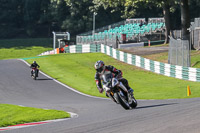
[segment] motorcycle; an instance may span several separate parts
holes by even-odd
[[[35,81],[38,76],[38,68],[32,68],[31,74],[32,72],[32,77]]]
[[[109,96],[112,100],[118,104],[120,104],[123,108],[127,110],[127,109],[131,109],[136,108],[137,104],[137,102],[133,95],[129,94],[127,88],[121,83],[123,82],[121,82],[111,74],[104,74],[103,76],[102,74],[103,81],[102,79],[103,87],[104,91],[108,94],[106,95]]]

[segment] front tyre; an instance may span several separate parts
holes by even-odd
[[[121,95],[120,92],[116,92],[115,94],[114,92],[114,96],[116,99],[120,104],[123,108],[127,110],[128,109],[130,109],[129,103],[127,101],[124,96]]]
[[[36,75],[34,75],[34,80],[36,80]]]
[[[130,105],[131,108],[136,108],[137,106],[137,101],[134,97],[133,95],[132,98],[132,103]]]
[[[32,79],[33,78],[35,81],[36,79],[36,71],[33,71]]]

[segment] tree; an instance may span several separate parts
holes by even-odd
[[[190,16],[189,9],[188,0],[180,0],[181,12],[181,20],[182,34],[183,39],[189,39],[189,32],[188,28],[190,27]]]
[[[77,34],[77,33],[82,31],[82,32],[90,30],[92,26],[92,14],[88,8],[88,7],[92,6],[92,1],[88,0],[82,0],[84,1],[76,0],[65,0],[66,2],[67,7],[69,12],[69,15],[66,15],[66,16],[61,25],[61,29],[69,31],[72,34]]]
[[[22,27],[23,27],[23,0],[11,0],[9,1],[5,0],[1,0],[0,3],[0,13],[1,11],[0,18],[0,27],[1,25],[0,32],[0,37],[3,38],[8,38],[13,37],[20,32]]]
[[[191,0],[189,1],[190,3],[190,17],[192,18],[194,18],[197,17],[195,18],[200,17],[200,4],[199,0]]]
[[[77,34],[93,30],[93,12],[97,12],[96,18],[95,19],[97,29],[99,27],[101,27],[117,21],[121,21],[120,12],[111,13],[110,14],[111,10],[110,8],[106,9],[103,9],[101,6],[97,11],[94,7],[94,5],[91,0],[82,0],[84,1],[76,0],[65,0],[66,2],[67,7],[70,14],[68,15],[66,15],[65,19],[62,23],[61,26],[62,30],[66,30],[70,32],[73,36],[73,34]],[[107,21],[104,21],[105,20]]]
[[[34,36],[36,32],[36,31],[35,27],[38,22],[40,18],[41,11],[40,9],[41,1],[39,0],[33,0],[35,1],[29,0],[25,0],[24,13],[25,11],[24,18],[24,19],[26,27],[26,31],[29,36]]]

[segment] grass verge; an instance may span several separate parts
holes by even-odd
[[[47,110],[34,108],[26,107],[22,107],[14,105],[2,104],[0,104],[0,127],[3,127],[13,125],[26,123],[31,122],[36,122],[40,121],[56,119],[61,118],[65,118],[70,117],[70,114],[63,111],[51,110]],[[36,39],[18,39],[4,40],[0,40],[0,60],[3,59],[9,59],[20,58],[36,56],[41,53],[52,49],[52,39],[38,38]]]
[[[145,55],[141,57],[147,58],[152,60],[161,62],[166,63],[168,63],[168,52],[162,52],[164,53],[160,53],[149,55]],[[200,51],[192,50],[191,53],[191,67],[198,68],[200,68]]]
[[[41,70],[56,79],[82,92],[87,94],[96,96],[105,97],[105,94],[99,94],[98,90],[96,89],[96,85],[94,79],[95,72],[94,67],[94,63],[98,60],[103,60],[106,65],[113,65],[118,69],[123,70],[124,78],[128,79],[130,85],[135,91],[135,97],[138,99],[170,99],[198,97],[200,96],[200,83],[182,80],[157,74],[138,68],[134,66],[123,63],[112,58],[104,54],[100,53],[87,53],[83,54],[68,54],[52,55],[42,58],[31,59],[27,60],[29,63],[35,60],[40,64]],[[191,87],[192,95],[187,97],[187,85]]]
[[[23,49],[10,48],[6,48],[0,49],[0,60],[3,59],[9,59],[20,58],[27,57],[36,56],[43,52],[53,49],[51,48],[46,48],[39,46],[34,46],[30,47],[27,47]]]
[[[4,40],[0,40],[0,60],[3,59],[11,59],[18,58],[29,57],[36,56],[41,53],[50,50],[52,50],[52,39],[38,38],[40,39],[36,38],[38,39],[18,39]]]
[[[64,118],[69,118],[70,116],[70,114],[66,112],[62,111],[54,110],[48,110],[36,108],[29,107],[25,107],[14,105],[4,104],[0,104],[0,123],[0,127],[4,127],[13,125],[26,123],[33,122],[37,122],[41,121],[57,119]]]

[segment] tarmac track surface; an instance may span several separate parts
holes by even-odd
[[[39,74],[39,79],[35,81],[30,77],[30,69],[24,62],[17,60],[0,60],[0,103],[4,103],[27,106],[32,107],[54,109],[77,113],[78,117],[62,121],[22,128],[4,131],[2,132],[25,133],[200,133],[200,98],[172,100],[138,100],[138,108],[131,110],[124,110],[121,106],[116,104],[109,100],[88,97],[76,93],[61,85],[41,74]]]

